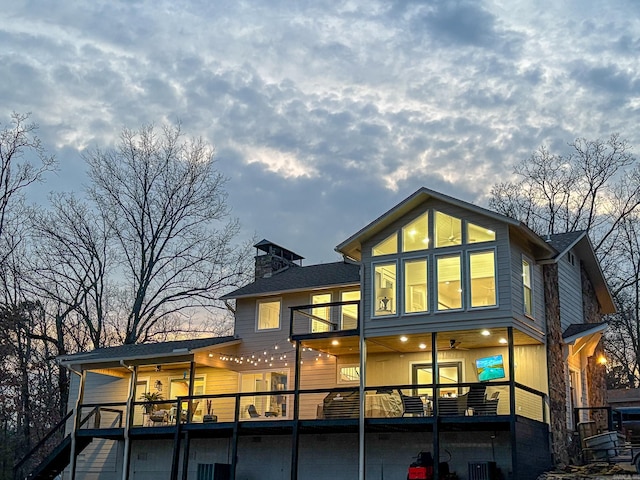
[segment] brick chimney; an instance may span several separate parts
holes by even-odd
[[[264,239],[253,246],[258,250],[255,259],[255,279],[268,277],[277,272],[287,268],[302,266],[303,257],[295,253],[267,240]]]

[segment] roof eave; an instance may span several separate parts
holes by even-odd
[[[344,283],[336,283],[310,287],[301,287],[293,289],[285,289],[239,295],[237,296],[229,294],[219,298],[222,300],[241,299],[263,297],[309,291],[313,291],[339,287],[344,287],[359,286],[361,282],[346,282]]]
[[[518,226],[521,222],[511,218],[475,205],[423,187],[361,229],[356,233],[335,247],[337,252],[357,260],[360,258],[360,245],[374,234],[422,203],[430,198],[432,198],[466,209],[511,225]]]

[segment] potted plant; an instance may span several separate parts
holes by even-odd
[[[140,399],[144,402],[142,405],[143,410],[145,414],[149,415],[155,410],[156,406],[154,402],[158,401],[163,400],[161,392],[146,392],[141,395]]]
[[[203,416],[203,423],[209,423],[216,422],[217,420],[217,415],[213,415],[212,410],[213,412],[212,405],[212,400],[208,399],[207,401],[206,399],[206,406],[207,414]]]

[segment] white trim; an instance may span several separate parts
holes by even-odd
[[[282,316],[283,308],[282,301],[282,297],[268,297],[270,298],[258,299],[256,300],[255,313],[255,324],[254,322],[255,333],[268,332],[278,331],[282,329],[282,325],[283,321]],[[259,316],[260,304],[265,303],[273,303],[278,302],[279,306],[278,321],[278,328],[271,328],[259,329]]]

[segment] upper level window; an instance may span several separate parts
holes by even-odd
[[[358,316],[358,304],[350,304],[341,306],[341,323],[340,328],[343,330],[353,329],[357,328]],[[355,290],[353,291],[347,291],[341,292],[341,301],[353,301],[360,300],[360,290]]]
[[[397,232],[388,237],[384,240],[373,247],[372,252],[373,256],[379,256],[383,255],[396,254],[398,251],[397,242]]]
[[[467,229],[466,233],[467,243],[478,243],[482,242],[495,241],[496,237],[495,232],[491,230],[469,222],[467,222]]]
[[[453,246],[462,244],[462,223],[461,219],[436,211],[435,214],[435,248]]]
[[[280,316],[281,304],[280,300],[267,300],[258,302],[257,317],[257,330],[271,330],[280,328]]]
[[[495,254],[492,249],[491,251],[473,252],[469,253],[470,287],[471,307],[496,306],[495,262]]]
[[[427,249],[429,247],[428,226],[428,213],[424,213],[414,220],[402,228],[402,250],[405,252]]]
[[[377,316],[396,314],[396,270],[397,268],[395,263],[375,264],[374,271],[374,289],[375,295],[374,302],[374,315]]]
[[[531,316],[533,312],[532,308],[532,294],[531,271],[531,265],[529,261],[523,258],[522,261],[522,273],[523,285],[524,307],[524,313]]]
[[[311,332],[315,333],[320,332],[326,332],[330,330],[330,306],[324,306],[312,308]],[[313,305],[331,303],[331,293],[321,294],[312,295],[311,302]]]
[[[428,310],[427,283],[427,259],[420,259],[418,260],[408,260],[404,262],[404,272],[405,312],[410,313],[425,312]]]
[[[462,309],[461,265],[461,259],[459,254],[455,255],[443,256],[437,258],[437,310]]]

